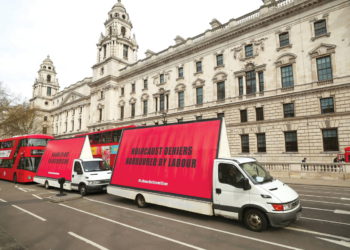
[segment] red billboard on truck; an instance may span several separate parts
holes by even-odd
[[[121,141],[117,159],[111,180],[111,185],[143,190],[186,196],[199,199],[208,200],[212,200],[212,174],[213,160],[218,156],[218,152],[220,139],[221,123],[220,119],[202,121],[167,125],[163,126],[143,127],[133,128],[124,130]]]

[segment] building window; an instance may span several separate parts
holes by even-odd
[[[98,109],[99,113],[99,121],[102,121],[102,108],[100,108]]]
[[[43,131],[42,132],[43,134],[47,134],[47,127],[43,127]]]
[[[258,133],[257,136],[257,151],[260,152],[266,152],[266,138],[265,133]]]
[[[122,26],[121,29],[121,33],[124,38],[126,34],[126,28]]]
[[[160,74],[160,77],[159,75],[160,82],[161,84],[165,82],[164,74]]]
[[[217,85],[217,100],[224,100],[225,98],[225,82],[218,82]]]
[[[132,103],[131,106],[131,117],[135,117],[135,103]]]
[[[196,71],[197,73],[201,73],[202,71],[202,63],[203,62],[200,61],[196,62]]]
[[[104,99],[104,92],[102,90],[100,93],[100,99]]]
[[[249,121],[248,120],[247,114],[247,110],[245,108],[244,110],[240,110],[240,119],[242,123],[245,122]]]
[[[245,57],[252,57],[253,55],[253,45],[251,44],[247,45],[245,47]]]
[[[314,23],[315,38],[316,37],[323,35],[327,33],[326,22],[326,20],[322,19],[324,20],[320,20]]]
[[[258,72],[259,88],[259,92],[264,92],[264,75],[262,71],[261,71],[259,72]]]
[[[125,93],[124,88],[124,87],[121,87],[121,96],[124,96],[124,91]]]
[[[107,51],[107,45],[103,45],[103,59],[107,58],[106,57]]]
[[[203,104],[203,87],[200,87],[196,88],[196,104],[199,105]]]
[[[180,91],[179,93],[178,91],[178,106],[179,108],[183,108],[184,106],[184,91]]]
[[[264,112],[263,107],[259,107],[257,108],[256,109],[256,121],[263,121],[264,119]]]
[[[122,120],[124,117],[124,106],[121,106],[120,109],[120,119]]]
[[[279,34],[279,43],[280,47],[284,47],[289,45],[290,43],[289,38],[289,34],[288,32],[284,32],[284,33]]]
[[[244,134],[242,135],[241,136],[241,147],[242,153],[249,153],[250,149],[249,148],[249,136],[248,134]]]
[[[330,98],[322,98],[320,99],[321,109],[321,114],[332,113],[334,113],[334,102],[333,97],[328,97]]]
[[[202,120],[202,118],[203,120],[202,115],[200,115],[196,116],[196,118],[197,122],[198,120]]]
[[[81,118],[79,118],[78,121],[78,130],[81,130],[82,122]]]
[[[127,45],[123,45],[123,55],[124,59],[128,59],[128,54],[129,46]]]
[[[165,98],[164,94],[161,94],[159,100],[160,98],[160,111],[164,111],[165,109]]]
[[[284,118],[288,118],[293,117],[295,116],[294,107],[294,103],[286,103],[288,104],[283,104],[283,108]]]
[[[71,131],[74,131],[74,120],[72,120],[71,123]]]
[[[286,65],[288,66],[281,67],[281,76],[282,88],[284,88],[293,87],[294,85],[293,74],[293,70],[292,65]]]
[[[255,71],[249,71],[247,72],[246,73],[246,94],[252,94],[256,93],[256,76]]]
[[[285,142],[286,152],[298,152],[297,131],[290,131],[288,132],[284,132],[285,134]]]
[[[47,96],[51,96],[51,87],[47,87]]]
[[[338,136],[337,129],[335,128],[331,129],[324,129],[322,130],[323,144],[324,151],[339,151]]]
[[[224,64],[223,58],[223,54],[218,54],[216,57],[216,62],[217,66],[223,66]]]
[[[146,90],[148,89],[148,79],[145,79],[143,80],[144,90]]]
[[[147,115],[148,111],[148,101],[146,100],[144,101],[143,102],[143,115]]]
[[[219,113],[217,113],[217,118],[224,118],[225,117],[225,113],[223,112]]]
[[[47,116],[44,116],[44,121],[47,121]]]
[[[51,82],[51,75],[47,75],[47,81],[48,83]]]
[[[182,123],[183,122],[183,118],[178,118],[177,121],[178,123]]]
[[[179,67],[178,70],[178,78],[183,78],[184,76],[184,74],[183,67]]]
[[[239,96],[242,96],[243,94],[243,77],[238,77],[239,92]]]
[[[316,59],[317,67],[318,80],[321,81],[331,80],[333,79],[332,72],[331,58],[330,56],[326,56],[324,57],[318,58]]]
[[[131,84],[132,89],[132,93],[135,93],[136,89],[136,84],[134,83]]]

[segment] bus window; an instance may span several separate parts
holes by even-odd
[[[0,148],[12,148],[13,146],[13,141],[3,141],[0,146],[2,147]]]
[[[91,144],[98,144],[100,141],[100,134],[93,134],[89,136],[89,138],[91,142]]]
[[[39,165],[41,157],[25,157],[25,158],[21,158],[20,163],[19,161],[18,169],[28,170],[29,171],[36,172],[37,169]]]
[[[111,143],[112,141],[112,132],[105,132],[107,133],[103,133],[102,136],[102,143]]]
[[[123,131],[120,130],[118,131],[113,131],[113,142],[119,142],[120,140],[121,132]]]
[[[0,167],[3,168],[12,168],[13,164],[13,160],[11,159],[1,159],[0,162]]]
[[[48,141],[48,139],[22,139],[20,143],[20,146],[46,146]]]

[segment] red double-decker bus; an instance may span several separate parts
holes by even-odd
[[[32,182],[41,159],[42,154],[43,154],[48,141],[54,137],[46,135],[37,134],[35,135],[30,135],[18,136],[6,139],[0,140],[0,179],[8,180],[15,182]]]
[[[129,128],[136,127],[135,125],[127,126],[93,132],[83,134],[75,135],[75,137],[85,136],[89,137],[92,153],[94,158],[103,158],[113,169],[118,149],[121,136],[123,129]]]

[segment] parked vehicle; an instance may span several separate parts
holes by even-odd
[[[59,188],[60,186],[58,180],[63,177],[65,181],[63,187],[66,190],[78,190],[81,195],[83,196],[90,192],[105,190],[108,183],[109,183],[112,172],[109,165],[102,159],[97,158],[93,158],[90,147],[89,141],[87,137],[79,137],[81,138],[76,138],[53,140],[48,143],[47,148],[43,156],[36,175],[34,181],[45,186],[45,188],[55,187]]]
[[[101,158],[105,160],[110,166],[114,166],[115,161],[116,157],[118,151],[119,143],[123,129],[128,128],[135,127],[135,124],[130,126],[120,127],[111,129],[92,132],[81,134],[76,135],[75,137],[88,136],[92,152],[94,158]]]
[[[121,141],[117,159],[110,184],[107,188],[107,193],[130,199],[134,199],[139,207],[144,207],[150,203],[207,215],[214,215],[226,217],[243,221],[247,228],[254,231],[262,231],[270,225],[274,227],[286,226],[296,220],[301,210],[298,193],[285,184],[272,178],[268,172],[253,158],[241,157],[231,158],[225,124],[222,119],[212,119],[193,122],[172,124],[156,126],[131,128],[124,130]]]
[[[34,134],[32,135],[16,136],[14,137],[0,140],[0,179],[9,180],[9,181],[25,183],[28,182],[32,182],[38,167],[40,161],[46,147],[48,141],[54,138],[51,136],[39,134]]]

